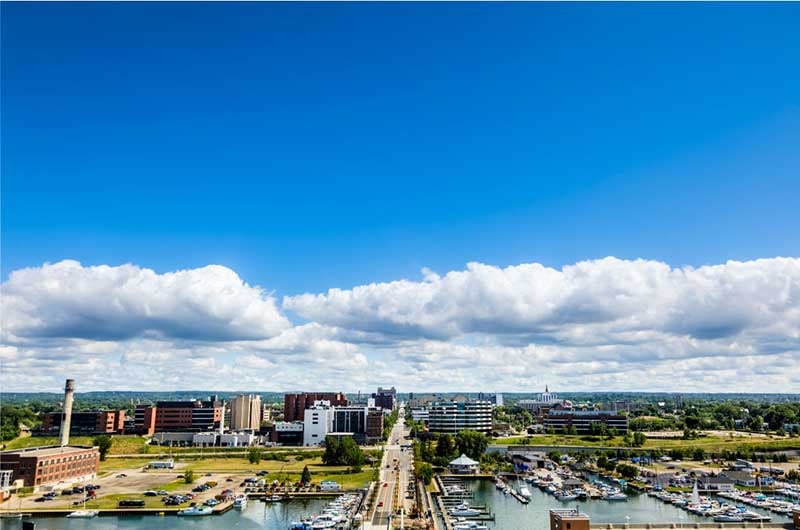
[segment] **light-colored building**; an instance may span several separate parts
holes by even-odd
[[[473,474],[478,472],[480,467],[479,462],[471,459],[463,454],[449,463],[450,472],[456,474]]]
[[[429,428],[431,432],[455,434],[463,430],[472,430],[489,434],[492,427],[492,405],[489,401],[468,400],[466,401],[458,401],[438,402],[432,405],[429,410]]]
[[[316,401],[312,407],[304,410],[303,435],[303,446],[317,446],[323,443],[328,433],[333,432],[334,410],[328,401]]]
[[[245,447],[255,445],[259,442],[259,437],[251,433],[244,432],[246,433],[229,433],[221,435],[219,441],[221,446],[226,447]]]
[[[429,422],[429,409],[411,409],[411,416],[413,421],[420,421]]]
[[[209,447],[217,445],[219,434],[215,432],[208,432],[206,433],[198,433],[193,435],[192,442],[194,446]]]
[[[236,431],[243,430],[256,430],[260,428],[262,415],[262,405],[260,396],[251,394],[248,395],[242,394],[230,401],[230,419],[229,428]]]

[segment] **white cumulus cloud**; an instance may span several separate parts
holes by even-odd
[[[193,340],[211,340],[259,339],[275,336],[291,325],[277,308],[274,298],[258,287],[248,285],[231,269],[216,265],[161,274],[133,265],[86,267],[75,261],[62,261],[57,263],[13,271],[2,287],[3,311],[3,327],[6,341],[52,338],[80,338],[96,340],[123,340],[144,336]]]

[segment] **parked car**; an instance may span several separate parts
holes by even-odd
[[[128,476],[125,473],[121,473],[116,475],[116,478],[125,478]]]
[[[148,491],[143,492],[144,496],[155,497],[153,496],[158,496],[158,494],[157,492],[152,490],[148,490]]]

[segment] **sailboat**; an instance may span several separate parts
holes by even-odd
[[[700,502],[697,480],[695,480],[691,496],[691,504],[694,505],[698,505]]]
[[[65,517],[70,518],[92,518],[98,515],[99,511],[97,510],[86,510],[86,502],[87,494],[84,490],[83,497],[83,509],[72,512]]]

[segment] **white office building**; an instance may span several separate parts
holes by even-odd
[[[492,430],[492,405],[489,401],[469,400],[465,401],[456,401],[438,402],[432,405],[429,410],[429,428],[431,432],[455,434],[463,430],[470,430],[488,433]]]
[[[322,444],[329,433],[333,432],[334,410],[330,405],[330,401],[316,401],[314,405],[304,411],[303,434],[303,446],[317,446]]]

